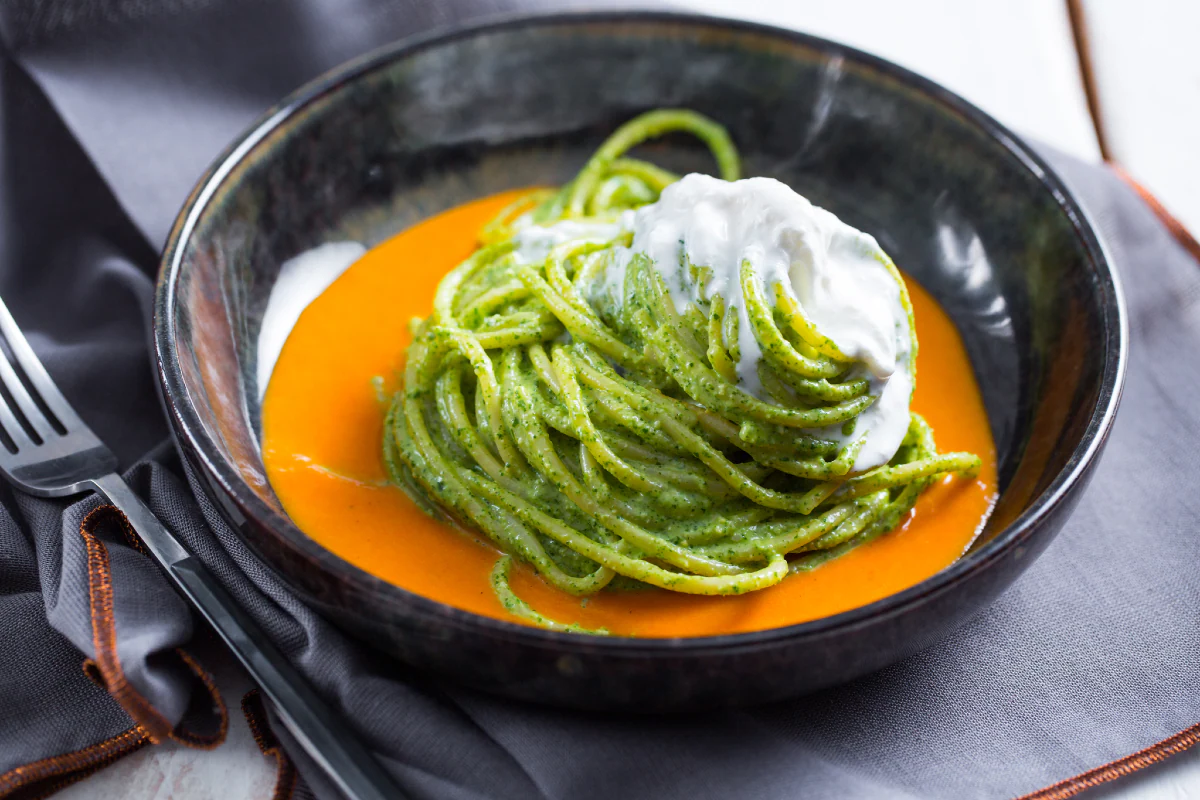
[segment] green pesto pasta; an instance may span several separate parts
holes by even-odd
[[[632,235],[614,223],[622,212],[653,203],[679,176],[625,154],[645,139],[672,132],[692,133],[711,149],[721,179],[739,179],[739,157],[726,131],[690,110],[658,110],[641,115],[618,129],[573,179],[559,190],[531,192],[480,231],[480,249],[442,279],[430,317],[416,323],[401,383],[387,414],[383,447],[391,478],[421,502],[486,535],[505,552],[491,577],[498,598],[513,614],[551,629],[600,634],[548,620],[517,597],[507,583],[511,557],[525,560],[550,584],[575,596],[640,585],[700,595],[735,595],[770,587],[796,571],[808,570],[896,527],[930,482],[947,473],[974,474],[981,461],[969,453],[937,453],[931,428],[914,412],[903,442],[888,463],[866,471],[852,471],[865,437],[853,438],[856,419],[877,400],[855,363],[816,328],[789,294],[756,284],[749,262],[742,263],[741,286],[749,334],[720,293],[678,310],[649,256],[625,251],[623,301],[611,303],[594,290]],[[539,263],[518,255],[520,231],[570,220],[581,223],[580,234],[552,244]],[[761,393],[739,386],[736,365],[748,334],[761,352]],[[706,266],[687,264],[693,279],[701,280]],[[841,443],[819,432],[840,425]]]

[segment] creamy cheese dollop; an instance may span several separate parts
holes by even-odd
[[[366,249],[361,243],[351,241],[325,243],[291,258],[282,264],[263,314],[257,345],[257,387],[259,400],[264,397],[272,372],[288,336],[305,309],[355,262],[365,254]]]
[[[731,182],[691,173],[665,189],[657,202],[638,209],[632,219],[633,241],[628,253],[645,253],[662,276],[677,309],[682,312],[689,304],[721,294],[728,308],[738,308],[740,358],[737,369],[739,387],[765,400],[757,369],[763,355],[753,336],[738,276],[742,261],[748,259],[768,299],[778,283],[799,303],[810,323],[845,355],[859,362],[858,375],[869,379],[870,393],[878,399],[858,417],[852,434],[844,434],[838,425],[814,432],[843,443],[867,434],[853,467],[856,472],[884,464],[896,453],[909,427],[909,408],[913,387],[913,342],[909,314],[891,263],[874,238],[846,224],[775,179],[757,177]],[[606,295],[619,301],[629,254],[616,257],[606,277]],[[704,283],[690,281],[683,264],[709,268]]]

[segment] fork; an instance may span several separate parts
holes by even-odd
[[[9,439],[0,446],[0,471],[18,490],[41,497],[62,497],[95,491],[123,513],[146,547],[178,589],[205,617],[278,710],[281,720],[300,745],[345,795],[353,800],[392,800],[403,797],[394,782],[333,709],[328,706],[197,558],[157,518],[116,472],[117,458],[82,421],[58,389],[15,322],[6,305],[0,299],[0,331],[11,355],[0,353],[0,429]]]

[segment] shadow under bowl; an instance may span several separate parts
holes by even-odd
[[[399,43],[321,77],[274,108],[215,163],[182,209],[163,256],[155,307],[155,347],[171,421],[182,451],[239,536],[307,602],[337,625],[413,666],[509,696],[565,706],[660,711],[772,701],[846,681],[930,646],[995,598],[1047,545],[1073,508],[1101,450],[1117,406],[1124,368],[1125,332],[1119,287],[1094,231],[1063,184],[1036,154],[995,121],[937,85],[875,57],[799,33],[696,16],[625,12],[509,19]],[[917,586],[855,610],[790,627],[716,637],[638,640],[556,633],[479,616],[443,605],[379,580],[319,546],[290,521],[267,481],[261,459],[256,344],[265,304],[283,261],[324,242],[351,239],[372,245],[433,214],[475,198],[518,186],[561,183],[572,175],[609,132],[642,110],[663,106],[692,108],[725,124],[744,155],[746,174],[774,176],[875,238],[947,310],[963,337],[983,393],[998,452],[1002,493],[987,527],[964,558]],[[669,137],[643,147],[652,160],[681,171],[707,168],[707,155],[690,140]]]

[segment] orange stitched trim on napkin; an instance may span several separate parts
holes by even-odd
[[[1200,260],[1200,244],[1184,225],[1165,208],[1152,193],[1133,178],[1121,165],[1114,161],[1110,161],[1109,165],[1117,176],[1131,187],[1151,209],[1182,247],[1199,262]]]
[[[276,784],[271,800],[290,800],[296,788],[296,772],[294,767],[278,740],[271,731],[264,703],[258,689],[250,690],[243,698],[241,706],[249,727],[255,740],[263,754],[273,759],[276,764]]]
[[[93,630],[94,660],[84,665],[85,672],[94,680],[98,677],[106,689],[155,744],[169,739],[193,748],[212,749],[224,741],[228,726],[228,712],[223,700],[212,679],[191,656],[181,649],[175,651],[198,678],[208,691],[219,720],[218,730],[214,734],[202,735],[172,725],[130,684],[121,667],[117,652],[115,622],[113,611],[113,591],[110,562],[107,548],[95,532],[103,525],[115,525],[135,548],[144,553],[135,533],[123,514],[114,506],[101,506],[87,515],[81,524],[80,531],[86,545],[88,560],[89,592]]]
[[[77,751],[44,759],[12,769],[0,775],[0,800],[36,800],[47,796],[102,769],[118,759],[151,743],[151,739],[145,730],[137,725],[130,729],[107,740]]]
[[[1110,160],[1110,154],[1096,82],[1092,65],[1091,51],[1086,22],[1081,0],[1066,0],[1067,10],[1081,77],[1089,112],[1102,158],[1106,161]]]
[[[1092,787],[1125,776],[1184,751],[1200,742],[1200,723],[1138,752],[1024,796],[1017,800],[1064,800]]]
[[[212,676],[200,666],[192,656],[181,648],[176,648],[177,654],[202,683],[208,692],[218,716],[218,730],[211,734],[199,734],[184,728],[181,723],[169,734],[174,741],[198,749],[212,749],[223,743],[227,734],[229,721],[228,710]]]
[[[1200,262],[1200,243],[1149,191],[1133,178],[1114,158],[1108,143],[1094,70],[1084,9],[1081,0],[1066,0],[1067,10],[1079,65],[1081,78],[1093,127],[1102,158],[1122,180],[1134,189],[1186,251]]]

